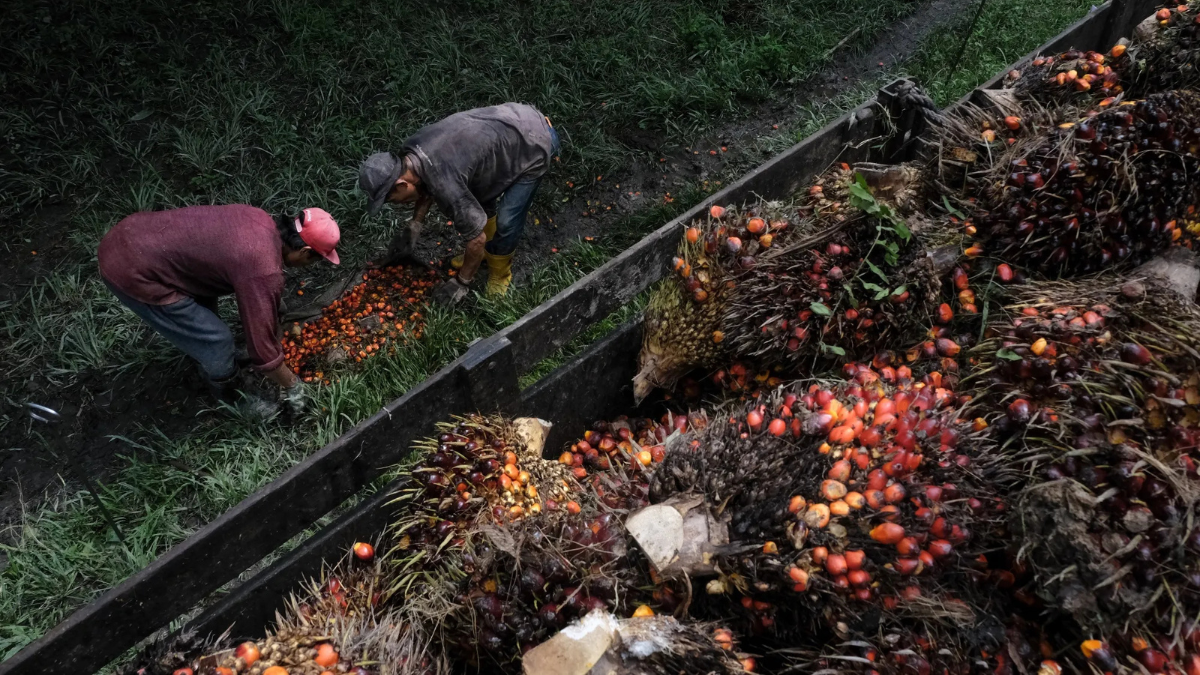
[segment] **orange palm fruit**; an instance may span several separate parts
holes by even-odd
[[[882,544],[890,545],[894,545],[904,538],[905,530],[903,526],[893,523],[884,522],[870,530],[869,536],[875,541]]]
[[[339,654],[330,643],[321,643],[317,648],[317,656],[313,659],[316,664],[324,668],[328,668],[337,664],[339,659]]]

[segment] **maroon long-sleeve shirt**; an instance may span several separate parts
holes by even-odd
[[[206,299],[234,293],[246,337],[248,351],[257,370],[272,370],[283,362],[282,348],[276,336],[277,312],[283,286],[282,244],[273,218],[263,210],[245,205],[188,207],[169,211],[135,213],[122,220],[105,235],[98,248],[100,274],[112,285],[134,299],[149,305],[167,305],[188,297]]]

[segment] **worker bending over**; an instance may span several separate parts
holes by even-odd
[[[172,344],[198,362],[217,398],[231,402],[237,390],[234,335],[217,314],[217,297],[234,293],[244,331],[251,366],[283,389],[283,399],[295,414],[304,409],[304,390],[301,382],[286,365],[277,332],[277,312],[284,282],[283,267],[303,267],[323,258],[338,265],[336,246],[340,238],[339,227],[328,213],[318,208],[307,209],[297,216],[271,216],[259,208],[243,205],[198,206],[158,212],[138,212],[123,219],[105,235],[98,249],[99,269],[105,283],[118,299]]]
[[[397,153],[378,153],[369,157],[360,168],[359,184],[370,200],[368,212],[374,214],[386,203],[415,203],[413,219],[394,236],[387,255],[377,266],[391,265],[410,255],[430,206],[435,202],[465,241],[465,253],[451,261],[459,275],[435,290],[434,299],[453,305],[466,296],[482,259],[487,259],[489,271],[486,293],[490,295],[506,295],[512,277],[511,260],[525,225],[530,205],[551,160],[559,151],[559,136],[547,117],[532,107],[514,102],[457,113],[423,128],[407,139]]]

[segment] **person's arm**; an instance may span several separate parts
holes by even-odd
[[[432,196],[426,195],[418,198],[414,210],[412,221],[422,225],[434,201]]]
[[[474,277],[484,257],[485,246],[487,239],[484,233],[480,232],[478,236],[468,241],[466,245],[464,256],[464,263],[458,274],[459,280],[465,284],[470,284]]]
[[[276,334],[278,305],[282,292],[283,279],[281,274],[255,277],[242,280],[235,284],[235,295],[244,332],[252,369],[284,387],[295,385],[296,377],[284,363],[282,347]]]

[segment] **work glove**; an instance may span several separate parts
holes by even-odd
[[[289,412],[294,416],[300,415],[304,410],[307,404],[308,398],[308,393],[304,383],[298,380],[295,384],[283,390],[283,401]]]
[[[432,295],[432,299],[437,303],[444,306],[452,306],[456,305],[460,302],[469,294],[470,290],[468,285],[460,281],[457,277],[453,277],[435,289]]]
[[[394,266],[412,258],[415,245],[419,237],[422,225],[419,221],[411,220],[398,230],[393,237],[386,254],[380,258],[368,263],[368,268],[377,268]]]

